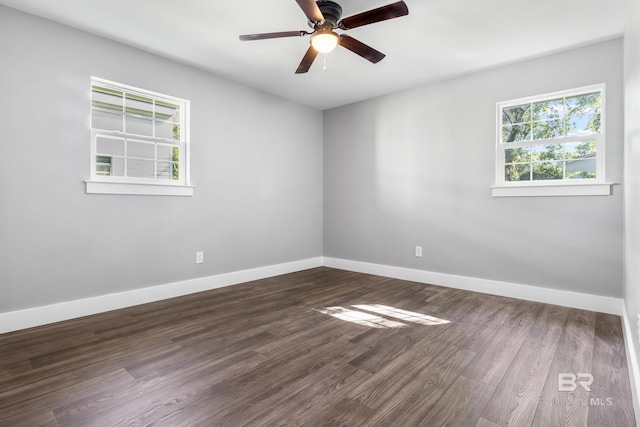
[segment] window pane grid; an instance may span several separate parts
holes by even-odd
[[[185,178],[181,172],[185,157],[183,153],[185,148],[185,128],[183,124],[184,104],[175,101],[125,89],[110,87],[94,81],[92,85],[92,106],[91,125],[94,135],[93,142],[93,175],[101,176],[169,181],[185,183]]]
[[[605,179],[600,175],[604,170],[598,150],[603,144],[601,103],[603,95],[603,87],[598,88],[594,86],[583,92],[563,93],[564,96],[534,99],[499,105],[498,116],[499,127],[498,138],[498,182],[513,182],[554,181],[584,179]]]
[[[562,138],[568,135],[595,135],[600,133],[601,115],[600,109],[601,97],[601,92],[593,92],[583,94],[567,96],[553,100],[532,102],[513,106],[505,106],[501,108],[501,143],[511,143],[515,141]]]
[[[180,110],[181,106],[175,103],[148,98],[126,92],[120,92],[94,85],[92,85],[92,128],[110,131],[120,131],[127,134],[176,141],[183,141]],[[110,117],[121,122],[121,126],[114,127],[107,127],[99,120],[95,120],[99,117]],[[149,122],[149,132],[140,132],[139,127],[135,126],[135,121],[144,122]]]
[[[592,179],[597,178],[596,166],[597,156],[597,140],[584,140],[580,142],[559,143],[542,145],[538,144],[513,148],[509,147],[504,149],[505,181],[532,181],[578,179]]]
[[[180,180],[179,168],[181,145],[168,144],[163,142],[156,142],[156,143],[144,141],[143,143],[153,150],[153,154],[148,156],[132,153],[131,145],[142,142],[141,140],[126,138],[116,140],[124,143],[123,153],[119,155],[109,151],[96,148],[96,174],[102,176],[112,176],[133,177],[138,178],[145,177],[157,179],[165,179]],[[138,168],[142,167],[145,163],[149,165],[149,169],[146,174],[138,173],[131,174],[132,169],[129,164],[131,162],[136,163]],[[122,175],[114,175],[111,164],[116,162],[116,159],[120,159],[124,166],[124,171]],[[97,133],[96,138],[103,138],[103,135]],[[153,165],[153,171],[151,171],[151,165]],[[96,145],[100,148],[100,143]],[[107,163],[109,167],[104,167]]]

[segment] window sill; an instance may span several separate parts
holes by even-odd
[[[130,195],[151,195],[174,196],[193,196],[194,192],[194,186],[183,186],[156,184],[126,183],[116,182],[94,181],[86,180],[86,194],[107,194]]]
[[[532,197],[555,196],[608,196],[612,194],[612,189],[613,183],[590,183],[588,184],[561,184],[539,185],[503,186],[492,187],[492,197]]]

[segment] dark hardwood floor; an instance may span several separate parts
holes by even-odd
[[[243,426],[301,425],[316,426],[494,426],[635,426],[620,318],[616,316],[325,268],[319,268],[125,309],[0,336],[0,426]],[[563,376],[564,391],[559,391],[559,375]]]

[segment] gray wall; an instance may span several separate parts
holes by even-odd
[[[637,337],[637,322],[636,317],[640,310],[640,3],[636,0],[627,1],[624,50],[625,58],[625,202],[625,282],[624,293],[628,322],[634,332],[630,340],[635,347],[636,357],[640,363],[640,347]]]
[[[610,296],[622,296],[622,191],[618,185],[611,197],[511,198],[493,199],[489,192],[494,180],[495,102],[601,82],[607,82],[607,179],[622,183],[622,40],[616,40],[470,75],[322,113],[135,49],[0,6],[0,68],[3,165],[0,169],[0,313],[323,255]],[[196,186],[194,198],[85,195],[83,180],[89,178],[89,76],[100,77],[191,100],[192,183]],[[205,251],[205,265],[194,264],[197,250]],[[627,257],[637,257],[638,251],[627,242]],[[424,246],[423,258],[414,257],[414,246]],[[627,262],[627,275],[635,274]]]
[[[469,75],[372,100],[324,111],[324,256],[480,278],[616,297],[622,297],[623,246],[622,229],[623,196],[620,186],[614,187],[614,196],[505,198],[492,198],[490,188],[494,183],[496,102],[599,83],[606,83],[607,179],[621,184],[623,135],[622,40],[619,39]],[[414,248],[423,246],[423,258],[414,257]]]
[[[0,169],[0,312],[10,311],[302,259],[322,256],[322,113],[119,44],[0,6],[0,80],[2,87],[0,102],[2,161]],[[89,92],[91,75],[191,100],[191,176],[195,189],[195,197],[85,195],[83,180],[90,176]],[[205,252],[205,264],[195,265],[195,251]]]

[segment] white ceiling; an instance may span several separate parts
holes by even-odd
[[[307,74],[293,74],[308,46],[308,38],[287,38],[245,42],[237,40],[240,34],[296,30],[309,30],[303,13],[294,0],[109,0],[0,0],[1,4],[56,21],[207,70],[214,74],[320,109],[335,107],[458,75],[544,54],[621,36],[624,29],[624,0],[406,0],[410,15],[347,31],[349,35],[385,53],[388,57],[375,65],[340,47],[326,56],[328,71],[322,71],[322,56],[318,57]],[[336,0],[343,7],[343,17],[392,3],[396,0]]]

